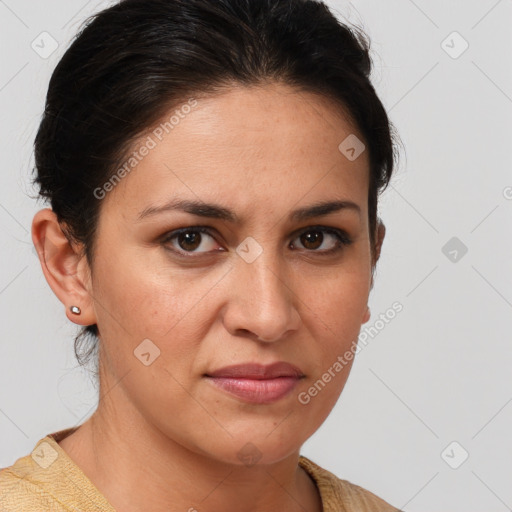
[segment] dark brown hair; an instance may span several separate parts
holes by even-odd
[[[363,136],[370,158],[370,182],[368,196],[371,245],[374,255],[378,196],[389,184],[397,154],[394,143],[395,131],[370,81],[371,64],[369,40],[360,29],[341,23],[323,2],[312,0],[123,0],[88,18],[54,70],[49,85],[44,113],[35,141],[36,182],[39,187],[39,196],[48,199],[68,239],[82,245],[92,272],[94,261],[94,242],[101,201],[92,193],[114,174],[136,138],[155,123],[173,106],[194,95],[203,95],[229,89],[233,84],[256,85],[271,81],[284,83],[302,90],[324,95],[342,107]],[[98,325],[83,327],[75,340],[75,353],[79,363],[84,364],[97,348]],[[79,346],[88,336],[93,342],[85,354],[80,353]]]

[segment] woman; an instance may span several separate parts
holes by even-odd
[[[39,441],[32,452],[0,472],[0,503],[3,511],[67,510],[178,511],[385,511],[398,510],[367,490],[339,478],[300,454],[301,445],[326,421],[348,378],[361,325],[369,320],[368,298],[386,230],[377,215],[377,197],[391,179],[395,155],[390,122],[369,80],[371,64],[364,35],[339,23],[324,4],[310,0],[124,0],[93,17],[63,56],[50,81],[45,111],[35,142],[36,182],[52,206],[39,211],[33,219],[32,235],[46,279],[72,322],[84,327],[74,347],[87,335],[94,341],[88,356],[97,350],[100,397],[97,411],[81,425],[50,434]]]

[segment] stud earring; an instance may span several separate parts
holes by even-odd
[[[70,311],[74,314],[78,315],[81,314],[81,311],[79,307],[75,306],[71,306],[70,309]]]

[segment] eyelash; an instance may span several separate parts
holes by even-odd
[[[310,232],[320,232],[332,235],[339,240],[335,248],[321,251],[304,249],[307,252],[311,252],[323,256],[328,256],[343,250],[344,247],[353,243],[353,241],[345,231],[335,228],[323,226],[311,226],[304,229],[297,234],[295,238],[299,237],[304,234]],[[163,238],[161,242],[163,245],[167,245],[170,241],[181,234],[188,233],[205,233],[215,239],[211,229],[204,226],[194,226],[175,230],[169,233]],[[192,251],[179,251],[173,248],[167,248],[179,256],[182,256],[186,258],[197,258]],[[200,252],[199,254],[208,254],[208,252]]]

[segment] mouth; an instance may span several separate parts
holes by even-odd
[[[266,404],[275,402],[287,396],[305,376],[300,368],[285,362],[280,362],[269,365],[261,365],[257,363],[253,363],[229,366],[208,373],[203,376],[219,389],[246,402],[257,404]]]

